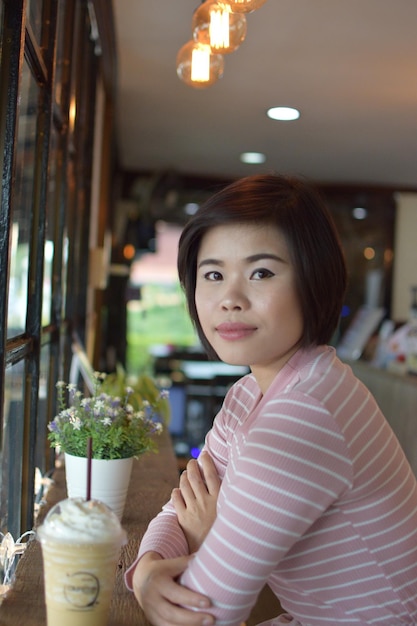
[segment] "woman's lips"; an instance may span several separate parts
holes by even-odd
[[[248,325],[243,323],[231,322],[225,322],[216,326],[216,330],[220,337],[224,339],[232,341],[245,338],[249,336],[255,332],[256,327]]]

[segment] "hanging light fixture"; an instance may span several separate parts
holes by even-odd
[[[223,54],[230,53],[237,49],[246,37],[247,23],[245,14],[260,8],[267,0],[202,0],[200,7],[194,12],[192,23],[193,40],[186,43],[179,51],[177,55],[177,75],[183,82],[193,87],[202,88],[210,86],[223,76],[224,66]]]
[[[215,51],[221,54],[225,54],[235,51],[245,39],[247,30],[247,22],[244,13],[234,13],[231,8],[231,4],[229,1],[215,0],[205,0],[195,12],[192,21],[192,29],[194,38],[202,43],[208,44]]]
[[[200,41],[190,40],[178,51],[176,63],[178,77],[188,85],[197,88],[204,88],[212,85],[223,76],[224,66],[224,61],[223,56],[212,51],[209,45]]]
[[[256,10],[260,8],[264,3],[265,5],[266,0],[228,0],[228,4],[230,5],[232,11],[238,13],[248,13]]]

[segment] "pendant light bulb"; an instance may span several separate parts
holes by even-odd
[[[212,51],[209,45],[194,40],[190,40],[178,51],[176,64],[178,77],[189,86],[196,88],[204,88],[212,85],[223,76],[224,66],[224,61],[223,56]]]
[[[193,36],[196,41],[210,45],[212,50],[221,54],[226,54],[235,51],[245,39],[247,30],[247,22],[244,13],[234,13],[231,9],[230,3],[219,0],[205,0],[194,13],[192,21],[192,28]]]
[[[232,11],[236,13],[249,13],[258,9],[264,4],[265,4],[266,0],[228,0],[228,4],[230,5]]]

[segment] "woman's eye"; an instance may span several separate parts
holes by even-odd
[[[212,281],[218,281],[222,279],[222,276],[220,272],[214,270],[204,274],[204,278],[207,280]]]
[[[275,274],[273,272],[267,269],[263,268],[254,271],[251,276],[251,279],[258,280],[271,277]]]

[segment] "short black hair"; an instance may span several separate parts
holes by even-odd
[[[210,197],[184,227],[179,243],[178,258],[178,271],[180,282],[185,292],[189,313],[203,345],[211,357],[217,356],[205,337],[198,318],[195,301],[197,258],[202,238],[211,228],[225,224],[239,223],[259,225],[264,224],[275,225],[284,235],[294,269],[297,293],[301,307],[304,324],[300,347],[329,343],[338,325],[347,285],[347,270],[342,248],[334,222],[318,190],[311,184],[299,178],[281,175],[258,175],[242,178],[228,185]]]

